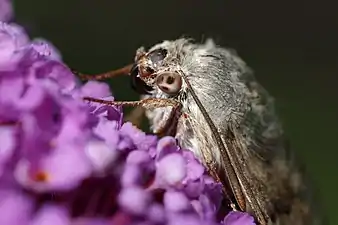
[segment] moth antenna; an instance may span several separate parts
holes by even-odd
[[[99,74],[94,74],[92,75],[88,74],[84,74],[77,71],[73,69],[71,69],[72,73],[78,76],[83,80],[102,80],[106,79],[111,78],[122,75],[129,75],[131,69],[133,65],[134,64],[130,64],[128,65],[116,70],[106,72]]]

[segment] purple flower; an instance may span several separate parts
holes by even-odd
[[[51,153],[46,156],[41,156],[37,162],[29,162],[28,160],[22,159],[18,162],[15,173],[17,180],[25,187],[39,191],[43,191],[44,192],[54,190],[66,190],[75,188],[82,180],[90,175],[92,168],[90,162],[84,153],[76,146],[68,146],[66,145],[61,148],[56,149]],[[74,165],[76,165],[76,169],[74,171]]]
[[[12,17],[13,12],[13,8],[12,5],[11,0],[0,0],[0,21],[5,21],[3,22],[9,21]]]
[[[16,144],[16,131],[15,127],[11,126],[0,126],[0,177],[1,177],[3,170],[3,168],[8,162],[13,155],[15,150]]]
[[[152,180],[155,172],[155,165],[148,152],[143,151],[139,150],[136,150],[129,153],[126,159],[126,164],[123,171],[121,179],[121,184],[124,186],[133,186],[135,185],[147,187]]]
[[[188,225],[207,225],[216,224],[212,222],[207,222],[200,219],[198,216],[190,214],[177,214],[169,218],[168,225],[179,225],[183,224]]]
[[[153,156],[157,156],[156,157],[159,161],[160,159],[168,154],[176,152],[179,150],[178,146],[177,146],[175,138],[168,136],[167,137],[163,137],[162,139],[158,141],[155,152],[152,152]]]
[[[32,42],[32,44],[36,51],[40,52],[40,54],[44,55],[49,56],[49,58],[53,60],[60,61],[62,60],[62,57],[60,53],[56,47],[50,42],[49,41],[42,38],[35,38]]]
[[[37,40],[31,41],[19,26],[2,23],[0,27],[0,57],[0,86],[0,224],[41,225],[103,225],[114,224],[125,225],[134,224],[165,225],[186,224],[196,225],[200,224],[215,225],[253,225],[253,218],[246,213],[232,212],[222,215],[225,221],[217,220],[222,199],[221,184],[217,183],[207,174],[204,167],[190,150],[179,148],[174,137],[159,137],[146,134],[130,123],[124,123],[122,108],[83,101],[83,97],[88,96],[110,100],[114,100],[108,85],[93,80],[82,85],[66,66],[62,63],[60,53],[46,41]]]
[[[133,214],[140,215],[142,215],[146,213],[149,206],[151,202],[151,194],[144,189],[140,187],[135,186],[133,187],[127,187],[125,188],[120,192],[118,200],[121,207],[122,207],[129,212]]]
[[[67,225],[71,223],[70,219],[69,218],[69,213],[66,209],[66,208],[54,205],[47,205],[40,209],[39,211],[35,217],[32,221],[31,225]]]
[[[129,122],[128,122],[122,125],[119,133],[122,138],[123,142],[122,140],[119,145],[121,149],[127,149],[131,150],[136,149],[143,150],[147,150],[156,145],[157,138],[155,136],[151,135],[146,135],[145,133],[141,132],[134,126]]]
[[[29,39],[25,32],[23,28],[19,26],[14,24],[10,25],[0,21],[0,71],[6,68],[11,68],[11,61],[18,57],[19,56],[15,54],[15,51],[23,47],[29,43]],[[1,0],[0,6],[6,2],[8,1],[6,0]]]
[[[224,225],[255,225],[254,219],[253,217],[246,213],[236,211],[232,211],[226,216],[223,222]]]
[[[165,184],[163,185],[177,185],[181,183],[186,176],[186,174],[187,174],[185,161],[182,155],[178,153],[173,153],[164,157],[160,160],[158,161],[157,168],[157,175],[159,180]]]
[[[164,205],[167,210],[174,212],[178,212],[187,210],[191,208],[191,204],[189,199],[183,192],[175,191],[167,191],[164,195]]]
[[[151,221],[155,223],[164,224],[165,224],[166,218],[166,213],[164,208],[165,207],[159,204],[152,204],[148,209],[147,218]]]
[[[117,159],[119,155],[118,152],[111,148],[105,143],[101,141],[97,140],[93,140],[93,141],[88,142],[85,147],[85,152],[87,157],[91,163],[95,173],[96,172],[100,173],[102,172],[112,163]]]
[[[33,211],[33,203],[29,196],[25,196],[24,194],[14,190],[0,190],[0,210],[1,208],[0,215],[0,224],[21,225],[28,225]]]

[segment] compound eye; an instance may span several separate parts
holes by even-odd
[[[164,59],[167,55],[167,50],[162,48],[161,48],[154,50],[148,54],[149,59],[151,60],[153,64],[157,64],[164,60]]]
[[[182,84],[182,80],[181,76],[177,73],[170,72],[166,72],[159,75],[156,80],[156,83],[160,90],[170,95],[175,95],[181,90]]]
[[[138,77],[139,69],[137,65],[134,65],[132,69],[131,68],[130,76],[131,80],[131,85],[134,90],[140,94],[151,94],[149,93],[153,90],[152,87],[148,86],[142,79]]]

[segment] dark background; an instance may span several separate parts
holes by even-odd
[[[66,63],[82,72],[95,73],[118,68],[132,62],[136,49],[143,45],[147,47],[165,39],[173,39],[183,36],[189,36],[201,41],[208,37],[213,37],[218,44],[234,48],[255,71],[258,79],[276,99],[278,110],[294,148],[306,164],[319,191],[325,210],[329,214],[330,224],[338,224],[337,203],[338,199],[337,158],[338,152],[337,143],[338,93],[337,89],[338,73],[338,19],[337,6],[321,1],[293,1],[289,0],[279,1],[245,1],[215,0],[209,1],[195,0],[147,1],[125,0],[48,0],[15,0],[16,20],[27,27],[33,37],[41,36],[51,41],[61,51]],[[118,99],[123,100],[138,98],[130,89],[126,79],[122,78],[112,81],[113,89]]]

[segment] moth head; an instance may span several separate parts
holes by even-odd
[[[136,57],[135,63],[131,70],[130,74],[132,83],[132,87],[141,94],[151,94],[152,90],[158,89],[164,93],[170,96],[175,96],[180,92],[182,85],[182,78],[179,73],[175,70],[177,63],[175,60],[178,58],[172,53],[175,53],[169,44],[168,46],[169,42],[165,42],[151,48],[148,52],[139,52]]]

